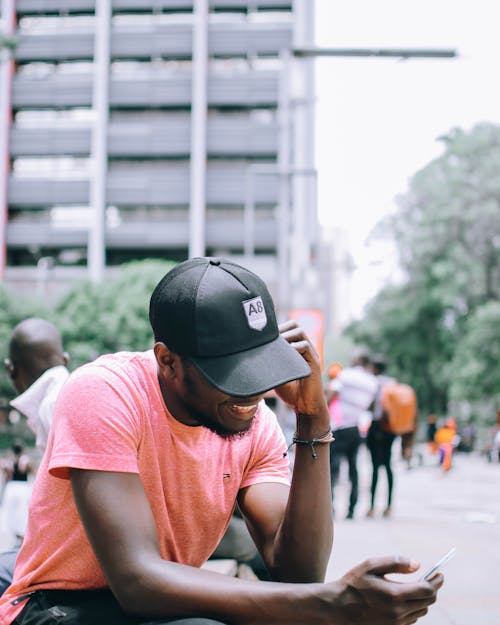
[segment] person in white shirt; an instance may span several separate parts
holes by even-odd
[[[35,434],[37,450],[42,454],[45,450],[52,420],[55,403],[60,390],[69,375],[67,367],[69,360],[68,354],[63,350],[61,337],[57,328],[50,322],[44,319],[32,317],[24,320],[15,327],[9,340],[9,357],[3,361],[15,388],[19,395],[10,402],[11,406],[26,417],[29,426]],[[4,499],[3,512],[3,525],[6,526],[6,519],[17,519],[15,535],[22,539],[26,522],[31,491],[28,482],[20,483],[27,491],[20,511],[18,502],[15,516]],[[11,582],[18,550],[18,545],[11,550],[0,554],[0,596]]]
[[[69,360],[68,354],[63,351],[61,336],[57,328],[48,320],[32,317],[21,322],[13,329],[9,344],[9,357],[4,362],[14,386],[19,396],[10,402],[11,406],[27,417],[28,424],[35,434],[37,447],[42,451],[45,449],[51,424],[54,405],[59,391],[69,374],[67,367]]]
[[[341,462],[343,458],[347,461],[349,478],[351,485],[347,515],[347,519],[353,519],[358,497],[358,481],[357,458],[358,450],[361,443],[361,438],[359,426],[363,417],[374,401],[378,387],[377,380],[370,370],[371,361],[369,355],[364,352],[358,352],[353,359],[352,366],[343,369],[337,377],[339,402],[341,421],[333,429],[335,442],[330,449],[330,466],[332,489],[332,494],[337,483]]]

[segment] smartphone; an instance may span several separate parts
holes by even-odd
[[[424,581],[427,581],[438,571],[451,559],[455,556],[457,550],[454,546],[450,551],[443,556],[440,560],[425,573],[421,579]]]

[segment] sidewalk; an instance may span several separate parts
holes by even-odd
[[[419,621],[423,625],[499,625],[500,618],[500,464],[489,464],[486,459],[475,455],[456,454],[452,471],[444,475],[436,465],[434,458],[427,459],[426,465],[408,470],[402,462],[394,461],[395,476],[394,513],[392,519],[365,519],[364,515],[369,506],[368,496],[371,467],[366,449],[362,447],[359,460],[360,476],[360,499],[353,522],[344,520],[345,511],[340,509],[335,522],[335,537],[334,548],[328,571],[328,579],[335,579],[367,557],[379,555],[401,554],[421,561],[422,570],[427,569],[454,545],[457,549],[457,556],[444,568],[445,583],[428,615]],[[347,481],[341,479],[335,496],[339,505],[347,499]],[[386,480],[383,472],[379,478],[379,510],[383,510]]]

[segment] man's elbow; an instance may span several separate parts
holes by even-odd
[[[121,609],[127,614],[134,615],[142,614],[143,606],[143,595],[142,591],[146,585],[144,581],[141,581],[141,574],[130,573],[117,576],[110,581],[110,588]]]
[[[134,568],[127,571],[122,571],[116,575],[109,576],[110,587],[121,609],[127,614],[134,616],[139,616],[150,617],[156,616],[154,610],[158,595],[154,590],[158,585],[156,581],[154,573],[150,570],[142,568]]]

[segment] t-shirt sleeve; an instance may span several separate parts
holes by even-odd
[[[242,481],[241,488],[259,483],[270,482],[276,482],[290,485],[290,466],[285,437],[274,413],[263,403],[253,452]]]
[[[62,389],[55,406],[51,442],[49,449],[49,471],[53,476],[68,479],[70,468],[138,473],[137,451],[140,440],[140,408],[132,390],[116,375],[88,365],[73,373]]]

